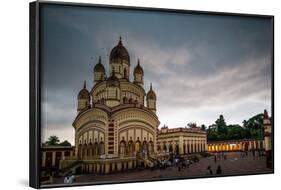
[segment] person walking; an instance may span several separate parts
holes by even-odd
[[[208,175],[212,175],[213,174],[210,164],[207,168],[207,173]]]
[[[215,154],[214,159],[215,164],[217,161],[217,156]]]
[[[219,164],[216,171],[216,174],[221,174],[222,172],[221,166]]]

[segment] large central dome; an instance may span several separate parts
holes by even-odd
[[[111,64],[112,60],[126,60],[130,65],[130,60],[128,51],[127,50],[123,45],[122,43],[121,36],[118,44],[118,45],[113,48],[110,54],[110,62]]]

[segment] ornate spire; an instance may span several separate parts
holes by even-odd
[[[140,59],[138,57],[138,65],[140,65]]]
[[[267,110],[265,108],[264,113],[264,119],[268,119],[269,118]]]
[[[122,45],[122,38],[120,34],[119,41],[118,45]]]
[[[150,83],[150,90],[152,90],[152,83]]]
[[[84,80],[84,83],[83,88],[86,89],[86,80]]]
[[[101,56],[99,56],[99,62],[97,63],[101,63]]]

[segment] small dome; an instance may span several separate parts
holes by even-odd
[[[84,86],[82,90],[81,89],[78,95],[78,99],[82,99],[89,100],[90,98],[90,94],[88,90],[86,88],[86,83],[84,80]]]
[[[101,62],[101,57],[99,57],[99,61],[95,66],[94,68],[94,72],[100,72],[105,73],[105,69],[102,63]]]
[[[143,71],[142,67],[140,66],[140,62],[138,58],[138,63],[134,70],[134,74],[139,74],[143,75],[144,72]]]
[[[151,83],[150,89],[147,94],[146,97],[147,100],[156,100],[156,94],[153,90],[152,88],[152,84]]]
[[[113,71],[112,75],[107,79],[107,84],[106,82],[107,86],[112,87],[120,87],[120,83],[118,78],[115,76],[115,72]]]
[[[127,50],[123,45],[121,40],[121,36],[118,44],[118,45],[114,47],[111,51],[110,56],[110,61],[116,59],[118,59],[127,60],[129,64],[129,54]]]

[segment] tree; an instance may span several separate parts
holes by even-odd
[[[227,128],[226,130],[227,126],[223,115],[220,115],[219,117],[215,122],[217,126],[217,130],[219,134],[223,134],[227,132]]]
[[[58,145],[65,146],[71,146],[71,143],[66,140],[62,142]]]
[[[263,114],[261,113],[259,114],[258,114],[252,117],[248,120],[246,121],[245,119],[243,122],[244,128],[249,131],[251,138],[262,138],[263,136],[264,129],[263,124]]]
[[[59,141],[60,141],[58,137],[54,135],[51,136],[47,139],[49,140],[45,142],[45,144],[50,146],[57,145],[58,145]]]
[[[201,126],[201,130],[204,131],[206,131],[206,127],[203,123]]]
[[[190,128],[196,128],[197,126],[198,125],[194,122],[190,122],[186,125]]]

